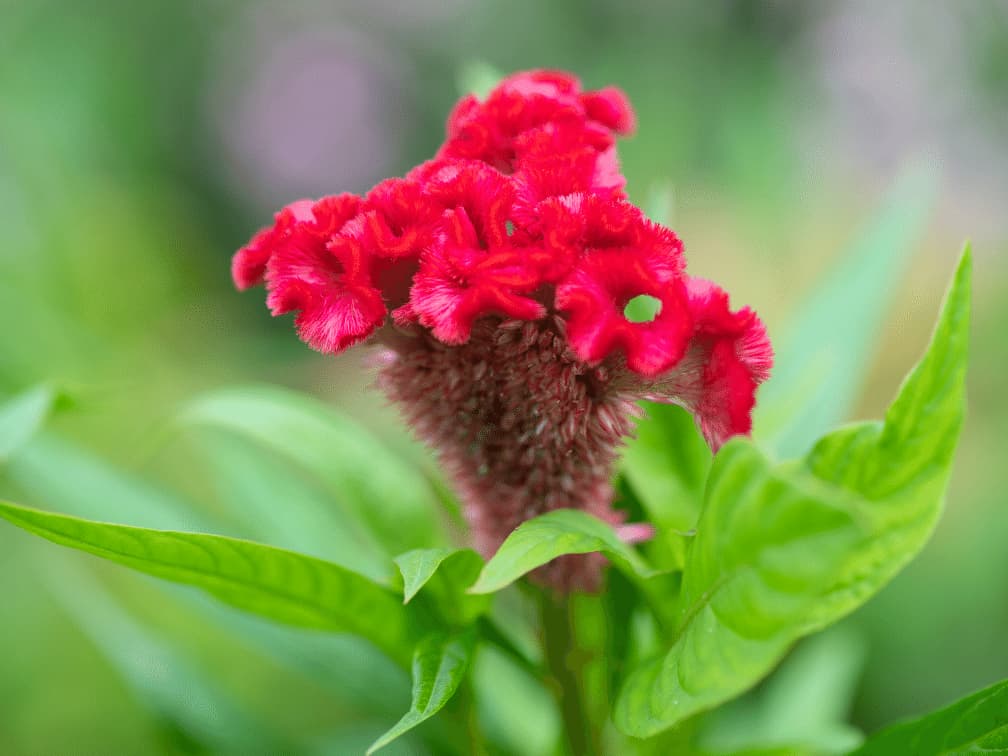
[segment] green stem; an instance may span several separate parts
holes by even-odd
[[[541,614],[545,661],[562,716],[565,753],[571,756],[599,756],[603,755],[600,729],[592,719],[585,697],[586,693],[582,672],[583,668],[579,658],[577,641],[572,622],[570,599],[565,596],[553,596],[544,591],[541,601]]]

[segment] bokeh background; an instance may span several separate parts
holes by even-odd
[[[313,392],[395,440],[406,435],[372,391],[358,354],[321,358],[296,341],[290,319],[271,320],[258,293],[237,295],[229,281],[229,256],[285,202],[305,196],[366,189],[383,177],[400,174],[435,152],[450,105],[484,64],[503,71],[553,66],[576,71],[589,86],[619,85],[639,112],[639,131],[619,147],[631,197],[667,216],[686,244],[691,273],[710,276],[760,311],[772,335],[781,332],[817,281],[869,223],[898,179],[927,183],[924,220],[908,231],[913,254],[892,290],[868,363],[848,366],[864,380],[853,417],[878,417],[925,343],[963,240],[972,238],[976,270],[975,321],[969,384],[970,411],[943,519],[924,555],[841,628],[853,691],[850,719],[865,731],[935,707],[1008,675],[1008,502],[1006,496],[1008,405],[1003,394],[1008,352],[1008,3],[992,0],[809,3],[730,0],[674,4],[649,0],[350,0],[308,3],[2,0],[0,21],[0,400],[46,381],[68,397],[45,434],[0,466],[0,495],[71,512],[75,498],[119,491],[126,503],[171,495],[213,512],[224,496],[194,458],[199,455],[165,430],[181,402],[209,388],[256,381]],[[143,692],[182,667],[162,661],[169,652],[223,686],[248,718],[322,732],[334,718],[358,725],[352,710],[311,680],[284,673],[168,604],[144,582],[4,527],[0,529],[0,753],[198,753],[201,746]],[[166,639],[157,655],[142,651],[151,637]]]

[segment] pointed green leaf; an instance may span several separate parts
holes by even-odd
[[[668,652],[634,670],[621,692],[614,715],[618,726],[630,735],[648,737],[746,690],[770,670],[796,639],[832,623],[867,600],[923,547],[938,518],[963,415],[970,297],[970,257],[967,249],[957,271],[927,353],[905,381],[883,424],[866,422],[825,436],[804,462],[773,464],[747,440],[737,439],[725,445],[714,460],[696,537],[689,548],[683,579],[679,619]]]
[[[400,662],[406,660],[414,631],[406,611],[390,592],[360,575],[326,561],[250,542],[215,535],[153,530],[95,522],[0,502],[0,518],[53,542],[90,553],[156,577],[201,588],[227,604],[294,626],[360,634]]]
[[[897,180],[883,208],[845,254],[823,283],[790,318],[791,328],[773,339],[776,355],[773,375],[760,391],[753,427],[759,439],[765,439],[783,456],[803,455],[817,438],[848,417],[871,363],[871,349],[918,235],[922,233],[936,194],[936,178],[929,167],[919,165],[908,168]]]
[[[0,404],[0,463],[6,462],[13,452],[30,439],[43,424],[56,403],[58,395],[50,386],[41,385],[20,394]]]
[[[416,594],[430,579],[441,564],[448,558],[461,552],[459,550],[448,548],[413,549],[394,558],[403,578],[404,603],[408,603]]]
[[[157,601],[181,600],[221,631],[247,642],[275,662],[313,680],[349,710],[387,716],[402,710],[408,701],[409,685],[407,672],[360,636],[327,634],[276,624],[260,617],[232,609],[203,594],[180,585],[152,582],[149,587]],[[207,531],[220,530],[221,523],[197,516],[191,504],[45,431],[37,435],[12,458],[7,469],[12,480],[35,500],[48,502],[62,511],[88,519],[118,522],[157,529]],[[266,513],[253,507],[253,518],[241,518],[255,528],[258,524],[258,516]],[[339,544],[341,535],[319,533],[318,543],[329,537]],[[285,490],[284,503],[291,503],[288,494],[298,495],[296,491]],[[265,530],[258,534],[263,538],[277,536]],[[373,733],[361,749],[373,740]]]
[[[421,469],[392,451],[368,429],[331,407],[308,397],[274,387],[247,387],[221,390],[201,397],[184,408],[179,419],[184,424],[222,429],[248,439],[281,456],[321,483],[338,504],[369,529],[378,543],[383,544],[389,555],[419,547],[434,546],[444,542],[437,520],[438,508],[433,491]]]
[[[413,659],[413,690],[410,710],[389,730],[371,745],[366,754],[372,754],[431,717],[443,708],[455,693],[465,677],[470,665],[475,645],[475,634],[469,630],[463,633],[450,635],[437,634],[427,637],[417,646]]]
[[[469,549],[433,548],[413,550],[397,556],[394,560],[402,575],[404,583],[404,603],[408,603],[431,579],[444,563],[453,562],[457,564],[452,571],[454,576],[458,577],[462,589],[468,588],[479,572],[483,564],[482,558],[474,551]],[[467,576],[471,576],[469,584],[463,585]]]
[[[477,578],[484,564],[483,559],[472,549],[435,548],[415,550],[400,555],[394,559],[403,577],[404,603],[408,603],[422,588],[429,597],[443,619],[452,624],[459,625],[468,624],[489,607],[489,597],[472,595],[466,592]]]
[[[888,756],[892,754],[920,754],[930,756],[952,756],[969,753],[1008,753],[1008,679],[964,698],[940,710],[914,720],[894,725],[870,737],[852,756]]]
[[[470,593],[490,593],[500,590],[525,574],[561,555],[603,552],[618,564],[640,577],[652,576],[654,572],[633,549],[621,540],[610,525],[584,512],[561,508],[523,523],[510,534],[482,571],[475,585],[470,588]]]

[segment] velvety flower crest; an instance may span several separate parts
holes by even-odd
[[[403,177],[383,181],[362,197],[347,194],[290,203],[234,257],[231,274],[240,290],[265,282],[268,306],[275,316],[295,311],[298,334],[311,348],[333,355],[367,339],[384,347],[378,384],[398,404],[420,438],[435,448],[463,501],[477,547],[489,555],[521,521],[558,507],[580,508],[618,525],[610,480],[620,444],[630,434],[639,398],[678,403],[692,412],[703,435],[714,450],[732,435],[749,433],[756,388],[768,377],[773,354],[762,324],[751,309],[731,310],[727,294],[713,283],[687,276],[680,238],[626,201],[615,149],[615,137],[633,132],[636,120],[625,96],[615,88],[584,92],[577,78],[562,72],[534,71],[506,77],[486,98],[464,97],[448,117],[446,140],[434,158]],[[564,557],[542,569],[538,578],[561,589],[596,587],[600,573],[598,557]],[[651,321],[635,322],[626,315],[626,306],[641,294],[656,300],[659,309]]]

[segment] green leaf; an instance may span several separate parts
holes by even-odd
[[[726,754],[786,747],[817,754],[846,754],[863,741],[863,735],[848,723],[850,709],[862,668],[866,649],[862,639],[847,628],[841,626],[804,640],[764,685],[746,695],[719,708],[704,720],[700,745],[703,753]]]
[[[637,422],[635,437],[628,444],[622,456],[621,471],[639,499],[651,522],[657,526],[660,538],[678,531],[683,534],[695,527],[703,496],[704,486],[713,456],[688,412],[679,407],[648,402],[644,404],[646,416]]]
[[[6,462],[14,452],[32,437],[42,426],[57,402],[59,395],[50,386],[41,385],[24,392],[0,404],[0,463]]]
[[[125,682],[155,713],[171,722],[194,740],[215,753],[245,753],[258,750],[285,751],[293,747],[262,721],[244,709],[229,693],[208,677],[179,645],[146,627],[131,616],[114,596],[77,564],[50,556],[45,562],[44,573],[55,597]]]
[[[90,553],[156,577],[200,588],[226,603],[276,621],[297,626],[362,635],[398,661],[405,661],[414,631],[408,614],[390,592],[360,575],[326,561],[250,542],[213,535],[153,530],[95,522],[0,502],[0,518],[53,542]]]
[[[404,583],[404,603],[408,603],[416,594],[430,579],[441,564],[450,557],[463,551],[449,548],[415,549],[397,556],[394,560],[402,575]]]
[[[524,522],[510,534],[482,571],[475,585],[470,588],[470,593],[490,593],[500,590],[530,571],[561,555],[603,552],[619,565],[640,577],[648,577],[654,574],[639,555],[618,537],[610,525],[586,513],[577,510],[559,509]]]
[[[696,538],[691,542],[683,578],[679,617],[668,652],[634,670],[623,688],[615,712],[616,724],[628,734],[645,738],[739,694],[768,672],[796,639],[832,623],[867,600],[922,548],[937,521],[963,416],[970,296],[970,255],[967,249],[956,273],[928,351],[904,383],[883,424],[865,423],[843,429],[823,438],[804,461],[774,465],[749,441],[738,438],[725,445],[714,460]]]
[[[211,429],[202,429],[195,436],[200,460],[206,464],[208,472],[236,530],[234,534],[331,561],[367,576],[376,582],[387,584],[395,571],[383,546],[362,523],[344,510],[335,506],[324,487],[302,473],[291,462],[240,436]]]
[[[532,675],[527,668],[514,663],[513,659],[492,645],[483,645],[475,659],[472,680],[481,729],[495,748],[490,752],[518,756],[555,756],[557,743],[561,735],[561,718],[556,699],[547,689],[540,675]]]
[[[263,387],[223,389],[197,399],[183,409],[179,420],[184,424],[219,428],[251,440],[273,453],[281,456],[321,483],[338,504],[367,528],[390,555],[414,548],[441,545],[445,540],[437,521],[437,505],[433,491],[421,469],[392,451],[366,428],[331,407],[305,396],[277,388]]]
[[[426,637],[416,648],[412,663],[413,677],[412,703],[409,711],[390,729],[370,746],[366,754],[372,754],[431,717],[443,708],[455,693],[465,677],[471,662],[475,645],[475,634],[469,630],[458,634],[437,634]]]
[[[777,452],[788,457],[805,453],[817,438],[848,417],[871,363],[872,351],[894,292],[910,257],[915,241],[922,233],[936,194],[936,178],[929,168],[919,165],[906,169],[893,186],[887,202],[823,282],[790,318],[791,328],[773,339],[776,356],[772,378],[761,388],[753,425],[758,438],[767,440]]]
[[[380,651],[358,636],[325,634],[277,624],[251,614],[235,610],[185,586],[154,582],[146,586],[158,602],[182,600],[224,633],[248,642],[275,662],[313,680],[358,716],[365,712],[388,716],[402,711],[408,701],[409,683],[404,665],[398,666]],[[196,515],[190,503],[46,432],[39,433],[11,459],[7,470],[12,480],[35,500],[44,501],[63,511],[80,517],[169,530],[220,530],[221,523]],[[263,458],[257,458],[255,470],[244,470],[245,477],[255,482],[264,482],[257,476],[263,469]],[[260,500],[245,500],[253,506],[253,517],[242,517],[255,528],[258,524]],[[322,532],[317,535],[319,545],[327,538],[340,545],[343,534]],[[298,494],[297,488],[284,488],[284,504],[289,505]],[[286,531],[273,533],[263,530],[262,537],[285,539]],[[261,503],[264,508],[268,497],[276,512],[275,495],[271,490]],[[374,739],[373,731],[360,750]],[[275,482],[290,486],[290,478]],[[291,537],[300,534],[291,525]],[[292,548],[292,543],[275,544]]]
[[[484,61],[476,60],[463,65],[457,73],[457,89],[462,95],[471,94],[482,100],[487,96],[492,89],[496,87],[503,77],[500,71]]]
[[[166,530],[215,530],[217,525],[184,500],[138,476],[114,466],[90,452],[43,430],[11,458],[6,472],[13,482],[34,500],[44,502],[66,513],[85,518]]]
[[[468,594],[467,590],[474,583],[484,564],[483,559],[472,549],[435,548],[415,550],[397,556],[394,561],[399,568],[403,578],[404,603],[408,603],[422,589],[429,595],[442,617],[452,624],[465,625],[484,612],[489,607],[489,597]]]
[[[940,710],[917,719],[897,724],[874,735],[850,756],[888,756],[892,754],[918,754],[930,756],[951,756],[968,753],[1008,753],[1008,680],[1004,680],[964,698]]]

